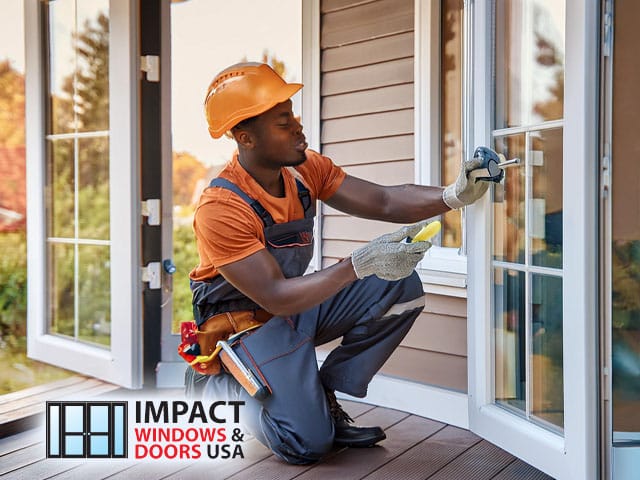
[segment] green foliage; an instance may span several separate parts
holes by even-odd
[[[640,330],[640,240],[614,242],[612,249],[612,289],[613,329],[629,329]]]
[[[189,284],[189,273],[198,263],[199,259],[197,251],[195,239],[191,223],[185,223],[184,225],[174,226],[173,244],[174,260],[177,270],[173,277],[173,332],[179,332],[179,323],[193,320],[191,297],[191,292]]]
[[[27,279],[26,244],[26,236],[24,231],[0,234],[0,249],[2,253],[0,257],[0,302],[0,342],[3,348],[15,348],[20,343],[18,339],[26,335],[26,309],[27,301],[26,297]]]

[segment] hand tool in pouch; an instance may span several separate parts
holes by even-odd
[[[221,348],[220,353],[220,360],[232,375],[251,396],[261,401],[270,396],[271,392],[270,388],[262,382],[262,381],[238,356],[233,350],[230,343],[241,334],[230,337],[229,341],[220,340],[216,345]]]

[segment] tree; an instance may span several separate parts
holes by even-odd
[[[0,61],[0,147],[12,147],[23,146],[25,141],[25,98],[24,75],[13,68],[9,59]]]
[[[207,169],[197,158],[186,152],[173,152],[172,158],[173,162],[172,170],[173,186],[173,204],[185,206],[191,205],[194,192],[196,185],[207,173]]]

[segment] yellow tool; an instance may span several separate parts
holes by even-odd
[[[425,241],[429,240],[438,233],[441,229],[441,221],[435,221],[430,223],[424,227],[411,239],[411,243],[421,241]]]

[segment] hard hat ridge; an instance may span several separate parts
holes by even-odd
[[[214,138],[219,138],[227,131],[242,121],[258,115],[287,100],[303,87],[300,83],[287,83],[267,64],[252,62],[246,62],[233,65],[220,72],[213,80],[209,86],[205,100],[205,109],[210,135]]]

